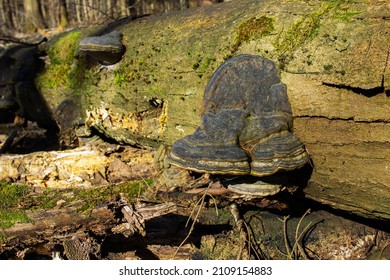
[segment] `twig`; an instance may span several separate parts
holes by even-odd
[[[249,246],[245,246],[248,241],[248,235],[244,227],[245,224],[243,219],[241,217],[236,203],[232,203],[230,206],[230,210],[235,222],[235,226],[240,235],[240,239],[242,242],[237,259],[242,259],[242,255],[245,248],[246,247],[247,247],[247,251],[249,257],[250,255],[250,251]]]
[[[262,260],[262,259],[264,260],[268,259],[266,255],[259,246],[255,247],[255,243],[256,245],[257,243],[254,236],[253,231],[249,225],[245,222],[244,222],[248,236],[249,249],[252,249],[257,259]]]
[[[375,232],[374,237],[372,241],[368,247],[365,251],[365,255],[368,256],[368,255],[374,247],[375,246],[377,245],[378,229],[376,229]]]
[[[309,248],[305,248],[318,260],[321,260],[320,256],[318,256],[318,254]]]
[[[309,222],[307,226],[300,232],[300,228],[304,219],[312,211],[309,208],[303,215],[300,219],[297,225],[295,233],[295,242],[292,248],[288,237],[288,233],[287,222],[290,216],[284,217],[283,222],[283,231],[286,253],[284,253],[278,248],[281,254],[285,256],[289,259],[299,259],[299,255],[304,259],[310,259],[306,252],[304,244],[307,238],[314,229],[318,223],[322,222],[322,220],[314,223]]]
[[[302,241],[303,237],[308,230],[312,227],[311,222],[309,222],[308,226],[303,230],[296,241],[297,247],[298,250],[301,255],[305,260],[309,259],[309,258],[306,253],[304,248],[303,243]]]
[[[299,254],[295,252],[297,250],[301,253],[302,257],[307,258],[307,256],[302,247],[300,243],[300,241],[306,231],[310,228],[311,224],[311,221],[309,224],[299,235],[299,229],[304,218],[310,213],[311,209],[308,209],[300,219],[297,226],[295,234],[295,242],[293,247],[291,251],[292,254],[291,257],[298,258]]]
[[[230,205],[230,210],[233,217],[234,218],[237,231],[239,231],[242,242],[237,259],[242,259],[243,251],[246,249],[248,256],[249,260],[253,252],[257,259],[267,259],[267,258],[263,251],[259,248],[255,246],[256,242],[253,232],[251,228],[241,216],[239,212],[237,204],[234,203]]]
[[[218,206],[215,199],[211,194],[207,193],[206,193],[213,201],[215,208],[217,217],[219,215],[218,210]]]
[[[386,248],[390,245],[390,242],[388,243],[382,248],[380,253],[379,256],[379,260],[383,259],[382,258],[383,253]]]
[[[277,245],[276,247],[277,251],[283,256],[287,258],[289,258],[289,255],[288,255],[281,250]]]
[[[194,218],[189,231],[187,235],[184,239],[180,244],[176,250],[173,256],[173,258],[175,257],[179,250],[185,243],[188,239],[192,233],[199,215],[207,193],[207,191],[198,201],[191,212],[191,213],[187,221],[185,226],[187,227],[194,213],[197,206],[199,206],[198,210]],[[208,187],[212,186],[211,185],[211,183],[210,183]]]
[[[291,247],[288,236],[287,231],[287,222],[290,216],[285,216],[283,220],[283,232],[285,247],[286,251],[286,255],[290,258],[291,258]]]

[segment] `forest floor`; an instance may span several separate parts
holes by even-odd
[[[35,162],[24,165],[19,162],[18,179],[3,180],[0,185],[0,259],[50,259],[54,258],[71,259],[332,259],[390,259],[390,233],[383,224],[336,211],[308,200],[300,193],[283,193],[275,196],[251,200],[233,199],[229,196],[192,192],[195,187],[209,184],[211,178],[183,170],[174,173],[158,170],[154,159],[156,151],[143,149],[107,142],[95,136],[82,142],[80,148],[65,151],[42,151],[42,144],[49,140],[40,134],[27,133],[12,145],[7,153],[0,156],[0,164],[8,164],[6,160],[23,157],[24,161],[40,159],[53,160],[51,153],[66,153],[71,165],[72,155],[87,147],[102,154],[109,154],[106,168],[101,177],[95,175],[93,184],[77,186],[74,182],[67,182],[68,177],[56,174],[58,182],[54,187],[41,185],[38,180],[28,182],[23,175]],[[4,132],[0,137],[0,145],[6,140]],[[46,177],[54,173],[46,172]],[[97,167],[91,164],[90,169]]]

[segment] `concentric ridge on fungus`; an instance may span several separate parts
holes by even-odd
[[[244,124],[245,118],[247,113],[243,110],[239,109],[224,109],[217,112],[208,112],[203,115],[201,124],[192,135],[188,135],[177,141],[173,144],[171,153],[168,158],[170,162],[178,166],[202,173],[204,172],[214,174],[227,174],[244,175],[250,173],[250,168],[247,154],[238,144],[238,135]]]
[[[267,176],[283,170],[287,171],[301,168],[309,161],[309,157],[301,141],[292,134],[292,117],[291,108],[287,95],[287,87],[280,82],[279,74],[273,62],[256,55],[239,55],[224,62],[213,74],[205,90],[204,94],[201,123],[194,133],[186,136],[173,143],[171,153],[168,157],[168,161],[174,165],[198,172],[215,174]],[[259,183],[252,188],[261,188],[265,186]],[[243,185],[232,189],[242,187],[247,187]]]

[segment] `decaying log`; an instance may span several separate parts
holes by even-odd
[[[90,259],[90,257],[98,258],[100,253],[100,244],[95,240],[97,235],[103,239],[107,235],[113,233],[118,234],[122,234],[127,237],[137,233],[144,235],[144,222],[151,219],[170,213],[176,212],[176,207],[174,203],[165,203],[153,205],[141,204],[136,205],[128,204],[122,201],[118,201],[107,205],[95,208],[89,214],[77,212],[77,204],[70,207],[46,210],[32,211],[27,211],[27,215],[31,221],[30,223],[20,223],[10,228],[1,230],[2,242],[0,249],[0,254],[10,250],[14,250],[18,251],[19,258],[23,256],[29,248],[35,248],[42,244],[46,251],[51,252],[54,257],[59,245],[63,249],[63,253],[67,259]]]
[[[295,119],[294,132],[305,144],[313,160],[314,170],[308,186],[303,190],[309,198],[365,217],[389,221],[390,217],[390,144],[389,58],[389,8],[384,2],[350,1],[325,2],[313,1],[273,1],[237,0],[230,2],[158,17],[146,17],[118,27],[126,47],[126,52],[116,70],[107,70],[86,69],[85,75],[95,75],[96,79],[84,79],[80,105],[87,124],[109,137],[121,142],[157,148],[160,144],[170,145],[175,140],[193,132],[199,123],[203,91],[213,71],[227,58],[244,53],[261,55],[278,63],[282,80],[288,87],[288,93]],[[68,95],[69,90],[61,84],[53,88],[45,85],[45,79],[52,79],[51,69],[47,68],[37,79],[43,94],[54,108]],[[72,88],[74,95],[79,99],[78,88]],[[78,67],[82,67],[82,59],[78,58]]]
[[[99,141],[94,143],[70,150],[41,152],[42,151],[25,154],[5,154],[0,157],[0,181],[7,181],[21,183],[40,188],[48,187],[62,189],[66,187],[86,187],[106,185],[112,183],[135,180],[154,176],[153,159],[153,154],[151,151],[103,143]]]
[[[287,85],[294,118],[294,132],[305,143],[314,165],[313,173],[304,191],[306,196],[316,201],[366,217],[388,222],[390,218],[390,133],[389,64],[390,28],[388,4],[382,1],[313,1],[237,0],[199,9],[191,9],[178,13],[143,18],[113,27],[122,33],[126,52],[121,61],[113,67],[88,67],[82,55],[75,53],[65,53],[68,49],[73,51],[90,30],[79,30],[71,32],[50,41],[52,53],[62,53],[66,59],[54,58],[64,72],[60,76],[58,68],[48,65],[36,78],[37,85],[52,111],[65,99],[73,99],[78,106],[77,110],[87,126],[99,131],[107,137],[123,143],[156,148],[161,144],[169,146],[175,140],[193,132],[200,122],[201,107],[204,88],[215,69],[228,58],[243,53],[260,55],[277,63],[281,73],[281,81]]]

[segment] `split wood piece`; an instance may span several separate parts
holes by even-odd
[[[126,235],[133,235],[134,233],[138,233],[143,236],[146,236],[145,225],[145,221],[150,219],[168,214],[177,211],[175,203],[165,203],[161,204],[149,206],[142,204],[136,206],[130,205],[124,205],[121,210],[127,223],[124,227],[127,231],[131,231]],[[120,228],[116,227],[115,230],[116,231]],[[119,225],[119,226],[123,228],[123,225]]]
[[[129,229],[132,229],[133,233],[137,232],[141,234],[142,236],[146,236],[145,225],[145,221],[143,217],[143,216],[138,213],[137,212],[131,204],[131,206],[125,205],[121,210],[128,224]]]
[[[165,203],[153,205],[142,204],[142,203],[136,205],[136,211],[141,215],[142,215],[143,219],[148,220],[161,216],[171,213],[176,212],[177,210],[176,204],[172,202],[167,202],[169,203]]]

